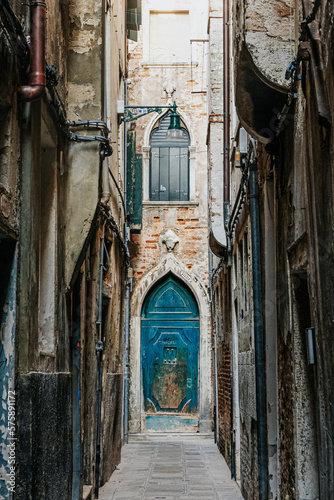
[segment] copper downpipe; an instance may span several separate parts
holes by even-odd
[[[30,52],[30,73],[28,85],[24,86],[18,88],[20,98],[24,101],[34,101],[39,99],[43,94],[46,84],[45,61],[45,50],[46,28],[46,3],[39,0],[32,0],[30,3],[30,31],[31,35]]]
[[[229,161],[230,139],[230,11],[229,0],[224,0],[223,5],[223,73],[224,113],[224,137],[223,141],[224,151],[224,201],[225,211],[227,211],[230,203],[230,168]],[[224,213],[225,221],[225,226],[227,222],[229,214]]]

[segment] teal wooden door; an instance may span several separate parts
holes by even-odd
[[[146,414],[146,429],[151,430],[164,430],[168,431],[196,427],[197,422],[194,417],[197,413],[198,399],[198,363],[199,341],[199,318],[197,305],[190,291],[186,288],[176,279],[170,276],[153,290],[146,299],[142,314],[142,337],[141,342],[142,376],[144,407]],[[151,416],[160,416],[155,419]]]

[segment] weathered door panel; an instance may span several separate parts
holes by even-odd
[[[158,431],[193,431],[197,429],[198,421],[196,416],[198,404],[198,365],[199,343],[199,326],[197,306],[189,292],[177,282],[170,278],[148,297],[150,302],[146,308],[142,320],[142,338],[141,347],[142,361],[142,373],[144,408],[146,413],[146,429]]]
[[[198,387],[198,343],[199,333],[198,322],[188,322],[182,327],[174,326],[156,325],[149,321],[142,325],[142,357],[144,401],[145,411],[160,411],[193,413],[197,411]]]

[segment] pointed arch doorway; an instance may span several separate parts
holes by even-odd
[[[198,428],[198,368],[199,346],[199,311],[195,298],[187,287],[173,275],[169,276],[158,283],[148,294],[143,305],[141,323],[141,363],[143,402],[147,432],[196,432]]]

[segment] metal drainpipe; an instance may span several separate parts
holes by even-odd
[[[111,9],[106,2],[105,8],[104,31],[104,51],[103,58],[104,66],[103,71],[104,89],[103,108],[104,120],[109,130],[111,130],[110,120],[111,112],[111,59],[109,47],[111,47]],[[109,169],[111,166],[108,156],[102,164],[102,173],[101,177],[102,183],[102,195],[101,202],[108,205],[111,195],[109,180]]]
[[[19,97],[24,101],[34,101],[39,99],[43,95],[46,84],[45,61],[45,50],[46,28],[46,3],[39,0],[37,1],[30,1],[30,31],[31,35],[30,54],[30,72],[28,85],[24,86],[18,88]]]
[[[102,406],[102,378],[103,358],[102,360],[103,353],[102,330],[102,293],[104,262],[103,263],[104,253],[104,237],[101,237],[100,271],[99,280],[99,291],[98,318],[96,322],[98,330],[98,341],[96,347],[97,363],[98,377],[97,384],[98,384],[97,393],[98,398],[97,417],[96,450],[95,477],[95,497],[98,498],[99,492],[100,467],[101,451],[101,428]]]
[[[252,250],[253,301],[254,317],[255,357],[256,385],[257,432],[258,456],[258,464],[259,500],[268,500],[268,456],[267,433],[266,408],[266,382],[264,356],[264,332],[262,306],[261,259],[259,206],[258,197],[258,182],[257,161],[256,157],[250,165],[249,189]]]
[[[213,398],[214,424],[214,440],[217,444],[217,417],[218,413],[217,404],[217,358],[216,354],[217,350],[216,336],[216,332],[213,331],[213,342],[212,351],[213,357],[212,361],[213,369],[213,392],[214,400]],[[209,284],[210,302],[211,318],[213,318],[213,282],[212,284],[213,278],[213,261],[212,252],[209,247]]]
[[[125,202],[126,204],[127,196],[127,122],[124,121],[123,125],[124,127],[124,196]],[[126,77],[124,80],[124,105],[127,105],[127,86],[128,82]]]
[[[128,378],[129,374],[129,334],[130,312],[130,298],[131,284],[129,280],[129,275],[126,279],[125,315],[125,335],[124,342],[123,365],[123,442],[128,443],[128,416],[129,394],[129,382]],[[127,202],[127,123],[124,121],[124,195],[125,207]],[[128,81],[126,77],[124,80],[124,104],[127,105],[127,89]],[[127,245],[127,230],[125,239]],[[125,226],[127,226],[127,220],[125,220]]]
[[[224,135],[223,133],[224,161],[224,223],[227,231],[229,218],[230,206],[230,166],[229,161],[230,139],[230,27],[229,23],[230,19],[230,15],[229,0],[224,0],[223,7],[223,96],[224,94],[223,101],[224,105],[223,114]],[[229,235],[227,233],[227,239],[229,239]]]
[[[125,331],[124,354],[124,391],[124,410],[123,433],[124,431],[123,439],[126,444],[128,441],[128,415],[129,383],[128,379],[129,373],[129,327],[130,305],[130,283],[127,277],[126,292],[125,317]]]
[[[214,438],[215,436],[215,442],[218,446],[219,442],[219,417],[218,396],[218,369],[217,348],[217,335],[215,332],[214,339],[214,389],[215,411],[214,410],[215,416],[214,429],[215,433]]]
[[[230,348],[231,356],[230,376],[231,378],[231,383],[230,396],[231,400],[230,421],[230,426],[231,448],[231,479],[236,479],[235,448],[235,442],[234,419],[234,407],[233,409],[234,403],[234,384],[233,371],[234,367],[233,360],[233,342],[231,338]]]

